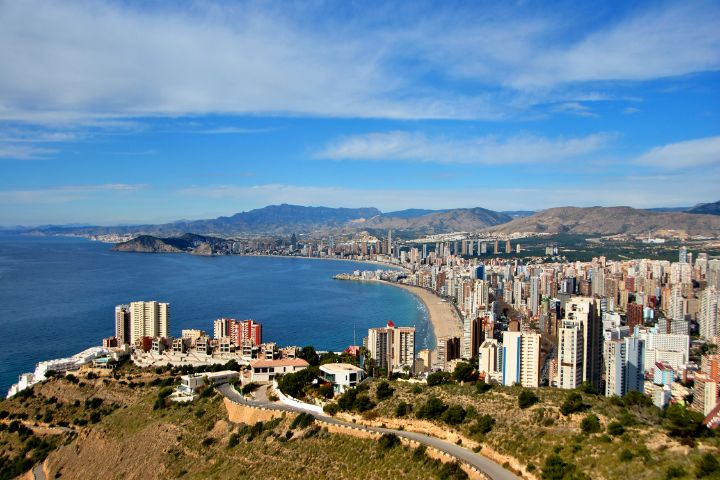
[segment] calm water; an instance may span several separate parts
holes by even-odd
[[[145,254],[109,252],[110,245],[79,239],[0,236],[0,396],[4,394],[20,373],[33,370],[38,361],[74,354],[114,334],[114,305],[135,300],[157,300],[171,303],[171,335],[176,335],[184,328],[201,328],[212,334],[213,320],[221,316],[255,319],[263,324],[263,339],[283,345],[313,345],[320,350],[340,350],[353,343],[353,329],[360,344],[369,327],[382,326],[391,318],[397,325],[416,325],[418,349],[433,344],[425,310],[415,296],[392,286],[333,280],[331,275],[359,268],[372,269],[376,267],[356,263],[292,258],[234,257],[199,257],[182,254]]]

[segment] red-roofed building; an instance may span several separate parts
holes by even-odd
[[[308,362],[302,359],[296,358],[285,358],[276,360],[266,359],[253,360],[250,364],[252,371],[251,381],[256,382],[268,382],[273,380],[276,376],[287,373],[293,373],[304,369],[309,366]]]

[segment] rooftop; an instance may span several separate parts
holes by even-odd
[[[325,372],[334,374],[337,373],[343,373],[349,371],[354,372],[358,372],[363,371],[363,369],[354,365],[346,363],[329,363],[320,366],[320,370]]]
[[[251,367],[255,368],[272,367],[285,366],[304,367],[308,367],[309,363],[302,359],[297,358],[293,359],[289,358],[272,360],[268,359],[261,359],[250,362]]]

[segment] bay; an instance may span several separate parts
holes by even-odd
[[[77,238],[0,236],[0,393],[4,394],[20,373],[32,371],[38,361],[72,355],[114,334],[114,305],[137,300],[157,300],[171,303],[170,335],[179,335],[181,328],[200,328],[212,335],[213,320],[220,317],[251,318],[263,324],[263,341],[274,341],[281,345],[313,345],[319,350],[341,350],[354,342],[360,345],[369,328],[383,326],[390,319],[400,326],[417,326],[416,350],[435,346],[425,307],[414,295],[393,286],[371,283],[333,280],[332,275],[357,269],[377,269],[374,265],[343,261],[280,257],[227,256],[221,257],[203,257],[184,254],[143,254],[110,251],[110,245]]]

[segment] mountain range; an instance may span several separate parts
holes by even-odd
[[[440,210],[412,209],[384,213],[373,207],[349,208],[311,207],[285,204],[274,205],[213,219],[182,221],[156,225],[135,225],[106,227],[98,226],[51,226],[35,228],[24,232],[51,235],[92,235],[123,234],[175,237],[188,233],[221,237],[232,237],[253,235],[330,234],[351,233],[364,230],[375,233],[391,229],[399,236],[405,237],[461,231],[469,232],[490,231],[505,233],[519,232],[597,234],[644,234],[666,230],[680,230],[692,235],[720,235],[720,202],[696,206],[684,212],[667,209],[646,210],[627,207],[567,207],[553,208],[537,212],[519,211],[499,212],[478,207]]]

